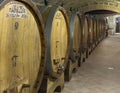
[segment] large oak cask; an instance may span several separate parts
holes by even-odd
[[[69,50],[70,44],[69,46],[70,38],[70,33],[69,28],[68,19],[65,9],[59,6],[42,6],[44,7],[39,7],[42,14],[44,20],[46,36],[47,40],[47,52],[46,69],[46,74],[50,76],[50,77],[57,78],[63,73],[65,68],[66,68],[68,62]]]
[[[40,13],[30,0],[4,0],[0,5],[0,93],[37,93],[40,86],[41,82],[43,78],[44,69],[45,65],[45,40],[43,22]]]

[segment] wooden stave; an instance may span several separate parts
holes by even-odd
[[[45,65],[45,61],[46,49],[45,51],[46,46],[45,42],[46,42],[45,38],[44,27],[41,14],[40,13],[36,7],[31,1],[27,0],[19,0],[21,1],[15,0],[3,0],[5,1],[2,0],[0,6],[0,10],[2,10],[6,4],[7,4],[13,1],[19,2],[23,4],[24,4],[25,7],[28,8],[28,11],[29,9],[31,14],[32,12],[34,19],[35,17],[35,20],[37,24],[39,27],[38,26],[40,38],[41,44],[41,55],[42,53],[41,57],[41,61],[42,63],[40,65],[39,71],[37,77],[35,81],[36,81],[35,84],[33,91],[29,93],[37,93],[39,89],[42,82],[43,77],[44,73]],[[10,90],[9,88],[8,90]]]

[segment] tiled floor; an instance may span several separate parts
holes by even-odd
[[[77,73],[73,74],[73,76],[70,82],[66,82],[65,85],[65,87],[62,93],[120,93],[120,36],[118,33],[117,35],[111,36],[110,36],[102,41],[98,46],[92,53],[83,65],[78,69]]]

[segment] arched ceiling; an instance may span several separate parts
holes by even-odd
[[[45,1],[49,2],[48,3],[48,4],[57,5],[63,5],[63,7],[65,7],[67,9],[79,10],[82,14],[83,13],[96,10],[106,10],[120,13],[120,0],[33,0],[34,1],[39,3],[44,4]]]

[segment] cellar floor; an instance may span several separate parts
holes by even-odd
[[[120,34],[116,34],[113,36],[109,36],[100,43],[95,49],[83,65],[79,68],[78,69],[77,73],[74,73],[72,78],[70,82],[66,82],[65,85],[64,89],[63,89],[62,93],[120,93]]]

